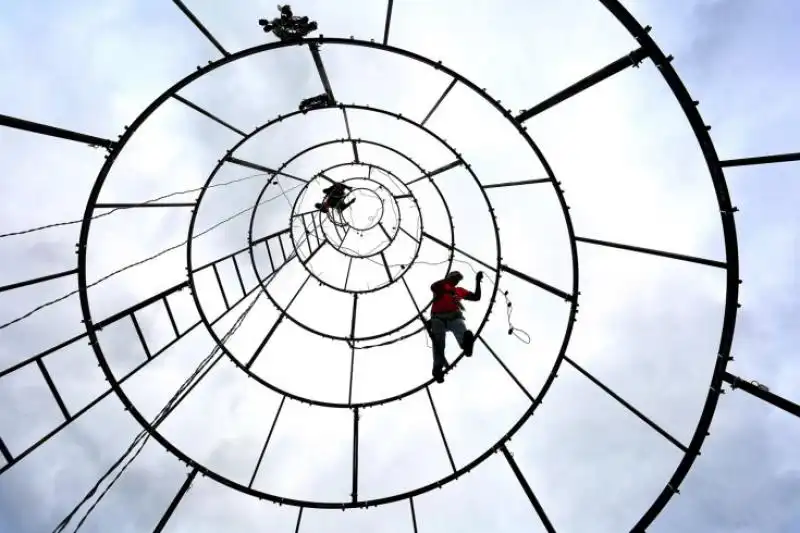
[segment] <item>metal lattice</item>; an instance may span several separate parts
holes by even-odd
[[[800,417],[800,407],[726,371],[735,325],[740,278],[734,213],[723,171],[724,167],[799,160],[800,153],[720,161],[696,106],[665,54],[633,16],[615,0],[599,0],[639,44],[637,48],[544,101],[516,115],[472,81],[435,60],[388,44],[393,2],[389,0],[382,42],[319,36],[272,42],[233,53],[227,51],[181,1],[173,1],[223,56],[197,69],[157,97],[115,141],[0,114],[1,125],[103,148],[108,154],[89,196],[78,239],[76,268],[0,287],[0,293],[61,278],[76,278],[85,332],[1,370],[0,377],[37,366],[65,420],[27,449],[10,449],[0,437],[0,452],[6,461],[0,473],[8,471],[111,394],[117,396],[144,431],[132,448],[150,437],[187,465],[191,471],[154,529],[161,532],[198,474],[253,497],[299,508],[298,531],[303,509],[322,508],[335,509],[364,508],[408,499],[414,532],[417,528],[414,498],[463,476],[498,451],[504,457],[547,531],[557,531],[506,444],[537,409],[564,363],[574,368],[680,450],[683,456],[660,493],[632,530],[645,531],[677,491],[700,451],[725,381]],[[721,218],[725,249],[725,260],[711,260],[575,235],[565,194],[545,156],[527,132],[526,121],[614,75],[649,59],[657,68],[681,108],[701,148],[715,192]],[[577,319],[579,301],[578,243],[622,249],[726,270],[726,293],[717,360],[700,419],[689,443],[679,441],[569,357],[566,351]],[[358,357],[372,349],[426,336],[426,315],[432,303],[416,293],[405,277],[418,261],[423,241],[445,249],[449,257],[438,266],[442,278],[458,264],[457,255],[487,271],[493,280],[489,304],[474,333],[480,344],[529,400],[529,406],[505,434],[474,459],[459,465],[453,458],[431,391],[435,381],[429,378],[400,393],[364,401],[353,401],[353,383]],[[191,209],[186,249],[186,280],[102,319],[87,291],[94,285],[87,272],[93,221],[115,210],[134,210],[147,207]],[[118,157],[152,114],[171,99],[179,102],[237,134],[241,138],[223,154],[192,202],[164,202],[171,194],[148,202],[100,202],[102,189]],[[158,427],[224,356],[251,379],[282,397],[248,484],[199,462],[161,433]],[[286,399],[322,408],[352,412],[352,497],[339,501],[319,501],[286,497],[253,486]],[[181,95],[181,91],[207,74],[232,63],[290,47],[308,48],[326,92],[320,106],[287,112],[246,133]],[[359,420],[366,412],[417,395],[427,397],[452,472],[428,484],[379,498],[363,498],[359,493]],[[351,47],[375,50],[413,61],[447,75],[449,83],[424,118],[418,121],[386,109],[336,102],[320,50],[324,47]],[[569,316],[559,352],[540,392],[528,391],[482,332],[502,293],[498,287],[504,276],[518,279],[564,301]],[[518,133],[545,170],[546,176],[499,183],[484,183],[461,153],[426,124],[456,85],[469,90],[493,108]],[[571,286],[558,288],[527,274],[523,266],[504,263],[499,227],[490,195],[496,188],[551,187],[559,202],[567,230],[572,264]],[[252,367],[268,351],[271,338],[285,320],[309,334],[345,344],[350,348],[349,389],[340,401],[320,400],[280,387]],[[221,169],[232,166],[248,168],[267,178],[249,211],[247,245],[210,262],[199,262],[193,253],[193,244],[199,233],[197,220],[208,190],[227,184],[217,181]],[[205,329],[217,346],[155,418],[148,418],[122,387],[129,379],[193,331]],[[318,113],[341,113],[347,137],[326,139],[301,150],[275,168],[237,156],[239,147],[278,124],[306,117],[312,119]],[[466,171],[490,215],[496,255],[491,258],[469,253],[469,242],[458,242],[447,196],[437,185],[436,177],[457,168]],[[47,359],[77,342],[89,342],[110,387],[78,411],[69,411],[47,368]],[[449,164],[428,169],[402,151],[373,139],[352,137],[348,115],[354,113],[367,113],[395,119],[419,131],[452,156]],[[332,332],[296,316],[290,308],[309,282],[349,296],[350,331]],[[401,284],[416,312],[379,333],[357,334],[359,299]],[[344,180],[377,208],[362,226],[343,215],[325,214],[312,207],[319,190],[335,180],[329,174],[349,173]],[[131,322],[147,358],[125,374],[114,372],[97,333],[123,321]],[[226,344],[262,295],[278,310],[278,319],[269,327],[255,352],[242,359]],[[280,176],[296,182],[299,191],[279,232],[259,235],[257,222],[269,203],[287,192],[277,193]],[[149,348],[136,314],[155,306],[164,306],[174,338],[156,352]],[[290,165],[328,146],[350,145],[353,160],[334,162],[308,176],[289,173]],[[426,213],[413,190],[423,184],[431,185],[450,227],[447,235],[435,234],[424,224]],[[272,284],[293,261],[303,267],[306,276],[287,304],[274,294]],[[364,157],[358,149],[365,146],[396,155],[416,169],[416,176],[406,177]],[[174,315],[170,297],[189,292],[200,318],[181,332]],[[213,274],[224,304],[224,313],[216,315],[205,308],[198,276]],[[360,285],[350,277],[351,268],[368,261],[385,271],[385,278],[372,285]],[[319,254],[340,253],[348,263],[345,278],[335,277],[319,267]],[[233,269],[240,292],[234,295],[222,284],[221,268]],[[354,233],[373,243],[363,250],[344,245]],[[390,261],[393,246],[404,239],[410,248],[402,258]],[[217,327],[239,312],[239,316],[223,335]],[[243,273],[249,267],[258,282],[249,284]],[[446,370],[451,373],[465,357],[461,353]]]

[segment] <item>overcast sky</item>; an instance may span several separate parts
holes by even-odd
[[[355,337],[366,339],[395,328],[391,336],[357,342],[351,391],[349,345],[313,334],[349,337],[353,299],[309,278],[309,269],[325,283],[369,290],[388,281],[381,259],[350,261],[327,245],[304,268],[295,258],[273,278],[269,297],[254,289],[272,269],[265,245],[218,264],[224,298],[210,268],[193,276],[199,308],[186,288],[167,300],[182,334],[202,317],[215,321],[211,333],[202,324],[165,349],[176,336],[162,302],[135,314],[154,358],[124,383],[124,390],[143,417],[152,419],[232,327],[241,324],[226,344],[235,362],[223,356],[159,429],[176,448],[229,481],[282,497],[329,502],[349,501],[352,488],[353,411],[284,401],[273,389],[323,402],[372,401],[403,392],[430,379],[431,355],[408,292],[425,305],[430,283],[447,272],[448,251],[434,242],[401,235],[384,251],[392,280],[419,254],[404,279],[358,300]],[[562,184],[576,234],[724,261],[723,233],[711,182],[693,133],[657,70],[648,60],[526,122],[527,128]],[[384,170],[352,165],[330,172],[336,179],[372,178],[388,190],[454,161],[453,148],[469,163],[410,186],[414,198],[389,202],[383,220],[418,237],[421,226],[431,235],[455,245],[492,266],[496,261],[571,293],[571,253],[558,197],[549,183],[487,190],[501,239],[474,175],[484,184],[545,177],[544,168],[514,129],[487,102],[459,83],[426,124],[445,143],[405,122],[370,111],[347,111],[361,160]],[[6,7],[0,20],[0,113],[115,139],[159,93],[220,54],[169,0],[64,3],[37,0]],[[725,292],[725,270],[579,243],[580,310],[567,355],[683,444],[690,442],[705,400],[719,342]],[[790,0],[689,0],[677,3],[637,0],[624,3],[670,55],[707,123],[721,159],[797,151],[800,143],[798,28],[800,7]],[[664,488],[684,453],[566,363],[534,415],[509,442],[508,448],[558,532],[628,532]],[[552,2],[397,0],[388,43],[429,57],[464,75],[516,114],[637,47],[625,30],[594,0]],[[474,357],[460,361],[445,380],[398,402],[360,410],[358,498],[385,497],[437,481],[464,466],[497,443],[531,403],[484,345],[477,344]],[[740,390],[723,395],[704,447],[681,488],[649,530],[780,533],[800,530],[799,421]],[[796,263],[800,242],[796,162],[725,171],[737,216],[742,282],[731,373],[766,384],[774,392],[798,402]],[[0,533],[50,532],[130,445],[142,428],[113,394],[0,476]],[[92,222],[87,249],[87,279],[91,282],[171,246],[176,249],[90,288],[89,302],[95,323],[186,280],[189,207],[122,210]],[[201,186],[240,136],[173,99],[154,112],[119,155],[99,196],[102,202],[137,202]],[[79,144],[3,128],[0,132],[0,234],[81,217],[105,152]],[[302,259],[312,252],[290,214],[310,209],[322,193],[286,176],[272,182],[248,168],[224,162],[210,183],[240,182],[207,190],[196,212],[192,269],[245,248],[248,241],[290,227]],[[324,91],[307,47],[291,47],[242,59],[199,79],[179,93],[245,133],[296,108],[300,100]],[[475,330],[489,312],[482,337],[530,395],[539,396],[563,341],[570,304],[508,273],[499,282],[513,304],[512,324],[530,334],[530,345],[509,335],[502,296],[490,310],[495,275],[487,270],[483,301],[467,306],[468,325]],[[456,481],[413,499],[420,532],[545,531],[503,454],[497,453]],[[420,121],[450,83],[448,75],[396,55],[328,43],[320,50],[337,101],[380,108]],[[84,523],[83,531],[151,532],[190,470],[152,439]],[[198,475],[164,531],[295,531],[299,508],[259,500]],[[63,416],[35,362],[0,377],[0,436],[15,457],[63,422]],[[342,112],[334,108],[289,118],[247,141],[234,155],[275,169],[313,144],[347,138]],[[0,285],[74,268],[78,224],[0,239]],[[0,371],[85,331],[76,295],[0,330]],[[109,387],[85,338],[46,357],[45,364],[70,413],[80,410]],[[294,1],[294,12],[317,20],[323,35],[381,40],[386,6],[378,1]],[[274,3],[252,0],[233,10],[211,0],[185,2],[230,53],[267,41],[256,20],[276,15]],[[414,531],[409,500],[365,510],[303,510],[299,531]],[[148,361],[129,317],[101,330],[98,340],[116,379]],[[0,324],[78,288],[75,275],[0,294]],[[324,168],[354,160],[350,143],[332,143],[291,161],[286,172],[308,179]],[[243,367],[302,286],[247,377]],[[479,264],[457,253],[455,265],[471,290]],[[371,230],[349,241],[352,248],[374,250],[383,237]],[[197,190],[165,201],[194,202]],[[430,405],[434,404],[449,448],[443,442]],[[89,506],[83,506],[65,531],[72,531]],[[447,357],[459,355],[450,336]],[[409,336],[387,347],[370,345]]]

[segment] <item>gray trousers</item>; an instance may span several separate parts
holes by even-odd
[[[432,315],[430,321],[430,333],[432,341],[433,359],[433,366],[434,370],[442,368],[447,365],[447,361],[445,357],[446,335],[448,331],[452,332],[461,348],[464,336],[467,330],[463,316],[460,312],[456,313],[452,313]]]

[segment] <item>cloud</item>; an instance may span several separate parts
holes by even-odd
[[[295,395],[338,404],[348,398],[366,402],[406,390],[429,379],[430,351],[421,333],[386,347],[354,351],[344,343],[313,336],[302,323],[341,337],[350,335],[352,298],[317,284],[296,261],[270,284],[271,299],[262,296],[228,346],[238,366],[225,355],[159,429],[174,446],[227,479],[286,497],[342,502],[351,499],[356,428],[352,410],[284,400],[258,379]],[[525,123],[564,188],[575,234],[722,260],[724,251],[713,190],[694,137],[654,66],[645,61]],[[505,271],[499,281],[511,300],[513,324],[531,334],[529,346],[508,335],[502,292],[489,310],[495,275],[488,276],[483,301],[468,307],[468,324],[474,328],[488,312],[483,344],[451,372],[446,382],[389,405],[358,409],[358,497],[379,498],[436,481],[473,460],[507,433],[544,385],[563,339],[570,304]],[[580,307],[568,356],[685,445],[690,439],[704,402],[718,343],[724,292],[723,270],[580,243]],[[172,4],[123,2],[97,8],[15,6],[0,25],[0,42],[24,55],[2,58],[11,81],[0,89],[5,113],[112,138],[170,84],[220,54]],[[682,455],[679,449],[566,362],[540,406],[507,446],[558,532],[629,530],[664,487]],[[453,222],[456,246],[493,267],[496,261],[571,293],[573,276],[564,215],[550,183],[480,190],[468,169],[485,184],[544,177],[544,167],[489,104],[458,83],[426,124],[457,150],[470,167],[451,169],[411,187],[427,233],[446,240]],[[472,79],[515,114],[635,48],[637,43],[595,2],[576,0],[552,5],[395,2],[389,42],[433,58]],[[791,43],[793,6],[697,1],[674,7],[631,1],[632,11],[655,32],[698,100],[723,158],[796,149]],[[796,528],[797,461],[790,446],[797,422],[740,391],[723,395],[707,444],[681,489],[651,530],[778,531]],[[730,370],[791,398],[799,367],[786,357],[794,348],[796,213],[790,164],[726,171],[737,206],[742,262],[742,311]],[[195,240],[191,256],[194,267],[246,247],[252,222],[254,238],[286,228],[295,200],[312,202],[318,190],[284,177],[264,191],[273,201],[253,209],[265,178],[207,190],[199,207],[130,209],[93,221],[87,255],[90,281],[187,239],[194,209],[196,234],[241,210],[243,215]],[[112,394],[0,477],[0,531],[32,532],[52,529],[142,429]],[[409,500],[357,511],[303,509],[300,531],[411,530],[414,517],[420,531],[528,530],[542,526],[507,461],[499,452],[450,484]],[[117,160],[100,194],[103,202],[132,202],[202,186],[222,157],[242,137],[175,100],[169,100],[148,120]],[[81,217],[104,152],[16,131],[2,131],[2,232]],[[164,301],[158,301],[100,332],[99,340],[117,379],[144,364],[122,387],[144,417],[153,417],[215,344],[203,323],[178,342]],[[181,91],[181,95],[245,132],[296,108],[300,99],[323,91],[311,56],[304,47],[292,47],[225,66]],[[338,101],[378,106],[421,121],[450,82],[446,75],[396,56],[339,45],[324,45],[321,51]],[[182,484],[189,469],[152,439],[85,525],[89,532],[152,530]],[[210,321],[232,307],[211,329],[222,338],[254,296],[243,295],[271,268],[266,246],[218,264],[193,276],[194,285],[166,297],[180,334],[200,320],[190,288]],[[201,474],[177,507],[166,531],[259,530],[267,523],[295,527],[299,510],[244,496]],[[410,154],[411,163],[377,146],[360,145],[360,157],[409,181],[454,160],[447,147],[400,120],[353,109],[347,113],[353,137],[387,144]],[[14,455],[20,453],[64,420],[36,363],[0,377],[0,437]],[[426,238],[407,283],[359,298],[356,337],[414,321],[414,302],[429,299],[428,284],[446,270],[447,250]],[[234,155],[276,169],[301,149],[347,135],[341,110],[325,110],[288,119],[247,141]],[[95,322],[185,280],[187,249],[180,248],[89,290]],[[77,226],[3,239],[3,284],[73,268]],[[3,369],[83,331],[76,296],[0,332]],[[44,359],[69,413],[76,412],[108,387],[84,338]],[[266,40],[255,20],[274,13],[274,5],[259,1],[235,10],[199,0],[189,6],[231,52]],[[382,39],[384,4],[308,2],[292,6],[319,21],[324,35]],[[3,322],[76,287],[74,277],[0,294]],[[306,178],[326,166],[350,160],[353,146],[343,143],[307,153],[285,169]],[[308,266],[334,284],[349,266],[330,249]],[[307,277],[305,287],[253,365],[254,379],[241,370]],[[211,183],[253,176],[253,170],[225,162]],[[387,281],[380,263],[353,271],[366,286]],[[455,254],[461,271],[487,268],[461,254]],[[338,169],[341,179],[361,175],[363,165]],[[493,206],[500,237],[498,247],[485,197]],[[273,239],[268,250],[277,258],[282,245]],[[142,330],[152,361],[139,341],[136,325]],[[194,202],[196,191],[175,200]],[[447,357],[458,356],[451,339]]]

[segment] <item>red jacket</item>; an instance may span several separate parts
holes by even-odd
[[[442,280],[432,284],[431,289],[435,295],[431,310],[431,314],[450,313],[462,310],[461,300],[470,294],[470,291],[454,285],[448,280]]]

